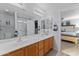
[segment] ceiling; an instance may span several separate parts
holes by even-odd
[[[62,11],[63,11],[74,8],[75,7],[79,6],[79,3],[44,3],[46,4],[39,3],[38,5],[42,7],[42,8],[45,7],[50,9],[54,8],[58,8]]]
[[[61,11],[65,11],[76,7],[79,6],[79,4],[78,3],[14,3],[14,4],[11,4],[11,3],[3,3],[2,4],[0,3],[0,9],[2,9],[2,10],[7,10],[8,9],[9,11],[11,11],[11,12],[15,12],[15,11],[18,12],[19,16],[26,17],[27,16],[27,17],[31,17],[31,18],[38,18],[45,16],[49,13],[50,14],[52,12],[52,10],[56,10],[56,9]],[[49,12],[50,12],[50,13]]]

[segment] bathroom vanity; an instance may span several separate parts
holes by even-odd
[[[0,10],[0,20],[1,18],[0,23],[0,55],[3,56],[40,56],[47,55],[47,53],[51,51],[53,48],[53,42],[54,38],[52,33],[54,33],[50,30],[52,30],[52,21],[53,23],[52,19],[46,18],[45,18],[38,20],[34,20],[30,17],[25,17],[27,18],[20,16],[20,13],[15,12],[11,12]]]
[[[8,44],[6,43],[6,45],[5,44],[2,44],[0,45],[0,55],[3,55],[3,56],[43,56],[43,55],[47,55],[47,53],[49,53],[53,49],[53,41],[54,41],[54,37],[52,35],[33,35],[33,36],[27,36],[27,37],[25,36],[25,37],[21,37],[21,41],[17,41],[16,43],[15,41],[11,42],[10,43],[8,42]],[[8,45],[8,46],[7,46]]]
[[[44,55],[47,55],[47,53],[49,53],[53,49],[53,40],[54,40],[54,37],[53,36],[45,36],[44,37],[43,36],[38,38],[38,39],[34,39],[34,38],[32,40],[34,40],[34,41],[30,41],[30,39],[28,40],[28,43],[22,43],[16,47],[14,46],[8,47],[11,48],[11,50],[9,49],[8,51],[7,48],[5,48],[6,50],[5,52],[3,51],[3,53],[2,54],[0,53],[0,55],[3,55],[3,56],[44,56]],[[12,48],[15,48],[15,49],[12,49]],[[25,42],[27,42],[27,40]],[[19,44],[19,43],[18,44]],[[10,51],[9,50],[10,50]]]

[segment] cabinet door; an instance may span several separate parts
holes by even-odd
[[[39,44],[39,56],[43,56],[44,54],[44,41],[40,41]]]
[[[18,50],[17,50],[13,52],[7,54],[4,56],[24,56],[24,49],[23,48]]]
[[[44,41],[44,54],[47,54],[53,47],[53,39],[54,41],[53,37],[51,37],[47,39]]]
[[[44,54],[47,54],[50,50],[51,49],[53,48],[53,41],[52,37],[49,38],[44,41],[44,47],[45,51],[44,49]]]
[[[54,37],[52,37],[48,40],[50,40],[50,44],[49,49],[53,49],[53,43]]]
[[[46,39],[44,42],[44,54],[48,54],[47,53],[49,50],[49,39]]]
[[[39,45],[38,44],[40,43],[36,43],[35,45],[36,47],[35,51],[36,49],[36,56],[40,55],[39,54]]]
[[[34,43],[36,44],[33,44],[25,48],[25,56],[38,56],[39,51],[38,50],[38,43]]]

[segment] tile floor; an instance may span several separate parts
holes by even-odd
[[[63,41],[61,42],[61,47],[62,47],[62,49],[61,52],[58,52],[59,51],[53,50],[49,54],[47,54],[47,56],[69,56],[68,54],[65,54],[64,52],[62,52],[62,50],[68,49],[73,47],[76,46],[75,44],[69,42]],[[78,44],[77,44],[78,45]]]
[[[51,51],[47,56],[68,56],[68,55],[62,52],[59,52],[55,50]]]

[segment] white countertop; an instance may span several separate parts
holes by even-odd
[[[20,37],[21,40],[18,40],[18,38],[7,39],[5,40],[0,40],[0,55],[4,55],[4,54],[17,50],[15,49],[20,49],[21,48],[32,44],[38,42],[42,40],[46,40],[45,39],[50,37],[53,36],[52,34],[48,35],[44,35],[39,34],[35,35],[29,36]]]

